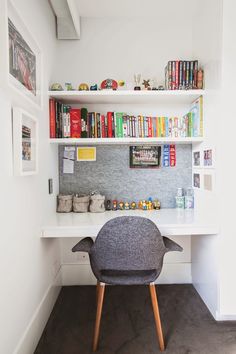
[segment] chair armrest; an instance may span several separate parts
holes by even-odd
[[[80,241],[72,248],[72,252],[85,252],[90,253],[91,247],[93,246],[94,242],[92,238],[88,237],[85,238]]]
[[[183,250],[183,248],[176,243],[170,239],[166,237],[163,237],[164,244],[166,248],[166,252],[177,251],[182,252]]]

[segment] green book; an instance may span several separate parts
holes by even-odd
[[[118,138],[122,138],[123,136],[123,117],[124,113],[118,112],[115,113],[116,121],[116,125],[115,123],[116,129],[115,136]]]

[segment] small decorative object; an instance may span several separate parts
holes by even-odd
[[[147,210],[148,209],[146,200],[143,200],[142,203],[142,208],[143,210]]]
[[[107,200],[106,203],[106,210],[110,211],[112,209],[111,200]]]
[[[112,210],[115,211],[117,210],[117,200],[113,200],[112,203]]]
[[[35,117],[18,107],[13,107],[13,149],[14,155],[14,174],[20,176],[36,174],[38,169],[38,123]]]
[[[159,210],[160,208],[160,204],[159,200],[153,200],[153,207],[155,210]]]
[[[146,80],[143,80],[142,86],[143,85],[145,90],[151,90],[150,83],[150,79]]]
[[[203,70],[200,68],[197,73],[197,88],[199,89],[203,89],[203,86],[204,74]]]
[[[184,209],[185,199],[185,197],[183,196],[180,197],[176,196],[175,198],[176,208],[179,209]]]
[[[164,86],[163,85],[159,85],[157,89],[158,90],[165,90]]]
[[[100,194],[92,194],[90,198],[90,212],[97,213],[101,212],[105,212],[105,196],[104,196]]]
[[[117,81],[116,81],[112,79],[107,79],[103,81],[102,80],[101,87],[102,91],[104,89],[108,89],[117,90],[118,85]]]
[[[192,188],[188,188],[186,193],[185,200],[185,207],[186,209],[190,209],[194,208],[194,201],[193,190]]]
[[[160,166],[161,152],[161,146],[130,146],[130,168],[159,168]]]
[[[136,208],[136,202],[131,202],[131,206],[130,204],[131,210],[135,210]]]
[[[125,210],[129,210],[130,209],[130,205],[129,202],[125,202],[124,207]]]
[[[74,90],[71,83],[65,83],[65,87],[67,91],[73,91]]]
[[[88,212],[90,196],[80,196],[77,195],[73,196],[73,212],[83,213],[84,212]]]
[[[134,79],[135,85],[134,90],[141,90],[141,74],[134,74]]]
[[[88,91],[89,89],[89,87],[87,83],[81,83],[78,88],[79,91]]]
[[[97,84],[93,84],[95,85],[90,86],[90,91],[97,91],[98,89],[98,88]]]
[[[73,196],[71,195],[60,195],[60,193],[57,197],[57,212],[62,213],[67,213],[72,211],[72,202]]]
[[[157,208],[155,209],[160,210],[161,208],[161,204],[159,200],[157,200]]]
[[[124,87],[125,85],[125,81],[124,80],[120,80],[119,82],[118,80],[118,86],[120,87]]]
[[[148,210],[152,210],[153,208],[153,204],[152,199],[150,196],[147,203],[147,208]]]
[[[120,210],[124,210],[124,202],[120,201],[118,205],[119,209]]]
[[[59,83],[54,83],[50,86],[50,90],[53,91],[63,91],[62,85]]]

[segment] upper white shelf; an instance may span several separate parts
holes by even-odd
[[[62,102],[68,104],[72,104],[76,103],[81,104],[92,104],[96,103],[105,104],[110,103],[145,104],[162,104],[160,103],[169,104],[189,104],[199,97],[199,96],[204,95],[204,90],[177,90],[151,91],[143,91],[145,90],[137,91],[131,90],[127,91],[123,90],[119,90],[115,91],[111,90],[103,90],[101,91],[49,91],[49,96],[61,101]]]

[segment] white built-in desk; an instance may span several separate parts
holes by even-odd
[[[60,238],[83,237],[89,236],[92,237],[96,237],[102,226],[109,220],[116,217],[126,215],[131,216],[141,216],[146,217],[153,221],[156,224],[163,236],[192,235],[211,235],[219,233],[219,227],[215,215],[206,215],[206,213],[197,212],[193,210],[163,209],[157,211],[156,210],[150,211],[133,210],[125,211],[107,211],[103,213],[69,213],[65,214],[55,213],[55,215],[45,222],[42,228],[42,238]]]

